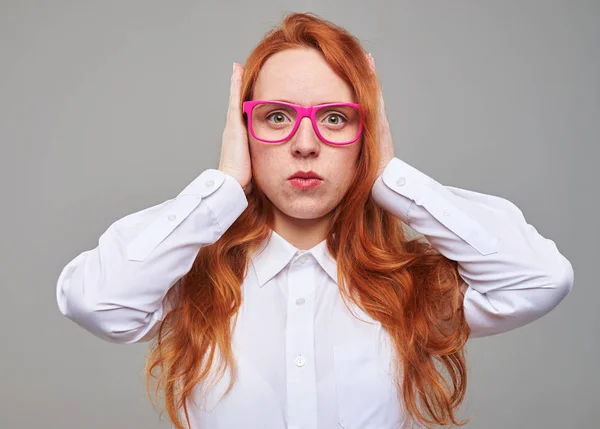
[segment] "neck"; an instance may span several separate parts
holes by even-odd
[[[275,207],[273,207],[274,213],[274,225],[272,229],[292,245],[301,250],[306,250],[310,249],[325,239],[330,225],[332,212],[327,214],[320,218],[306,219],[293,218],[280,211]]]

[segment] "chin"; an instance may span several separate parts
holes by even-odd
[[[305,219],[303,220],[317,219],[326,216],[333,208],[329,208],[329,205],[324,202],[309,202],[303,203],[298,201],[298,202],[287,205],[279,205],[277,209],[286,215],[286,216],[297,219]]]

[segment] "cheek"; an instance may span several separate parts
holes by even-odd
[[[344,177],[346,180],[350,180],[356,172],[360,158],[360,146],[355,148],[351,148],[354,150],[347,152],[341,159],[336,160],[334,167],[337,173],[340,177]]]
[[[280,178],[285,172],[285,166],[282,161],[282,157],[278,156],[275,151],[270,150],[266,150],[262,148],[256,149],[256,148],[251,151],[251,161],[253,173],[256,182],[263,188],[269,187],[269,184],[274,182]]]

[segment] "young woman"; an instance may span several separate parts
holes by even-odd
[[[174,198],[115,221],[100,238],[98,246],[75,257],[61,272],[57,286],[58,307],[64,315],[100,338],[122,344],[153,340],[147,366],[148,388],[155,379],[173,426],[197,428],[406,428],[416,425],[463,425],[455,416],[467,387],[464,349],[467,338],[494,335],[528,324],[552,310],[572,290],[574,269],[552,241],[540,235],[514,204],[503,198],[444,185],[396,157],[372,57],[364,52],[358,40],[341,28],[312,14],[290,14],[257,45],[243,67],[234,63],[219,169],[207,169]],[[405,224],[419,234],[408,239]]]

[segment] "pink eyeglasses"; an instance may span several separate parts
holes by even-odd
[[[287,140],[292,137],[299,127],[301,120],[305,117],[309,117],[316,133],[321,140],[332,145],[347,145],[355,142],[361,135],[363,124],[363,118],[359,104],[349,103],[331,103],[305,107],[287,102],[266,100],[243,101],[243,111],[249,119],[249,128],[252,136],[258,140],[269,143],[277,143]]]

